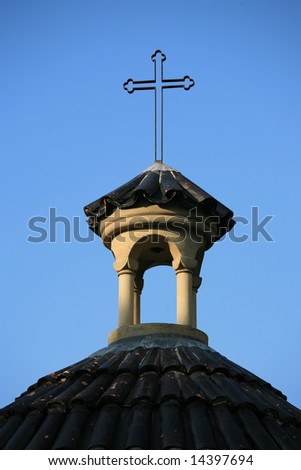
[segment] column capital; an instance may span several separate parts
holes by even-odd
[[[142,292],[144,284],[144,279],[136,273],[135,279],[134,282],[134,290],[140,293]]]
[[[202,283],[202,277],[197,276],[193,276],[192,283],[192,287],[195,292],[197,292]]]
[[[181,267],[175,270],[176,275],[182,273],[189,273],[193,275],[193,270],[188,268]]]
[[[130,275],[135,276],[135,271],[129,268],[124,268],[120,270],[117,273],[118,276],[125,274],[129,274]]]

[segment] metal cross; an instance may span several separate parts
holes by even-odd
[[[130,78],[123,84],[123,88],[130,94],[137,90],[155,90],[155,160],[163,162],[163,90],[167,88],[183,88],[188,91],[195,84],[194,80],[187,75],[180,79],[163,79],[163,63],[166,59],[165,54],[158,50],[150,57],[154,63],[154,79],[152,80],[135,81]]]

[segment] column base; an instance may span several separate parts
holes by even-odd
[[[108,339],[108,343],[110,344],[121,339],[138,336],[144,336],[156,334],[165,334],[163,333],[172,334],[176,334],[194,339],[200,341],[208,346],[208,337],[205,333],[200,330],[185,325],[162,323],[144,323],[142,324],[134,324],[132,325],[119,327],[118,329],[112,331],[109,335]]]

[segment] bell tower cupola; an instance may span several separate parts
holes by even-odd
[[[111,333],[109,341],[114,341],[122,337],[153,332],[180,332],[189,336],[196,336],[207,344],[207,336],[197,329],[197,291],[201,284],[200,271],[205,252],[234,225],[233,213],[226,207],[176,170],[157,160],[153,165],[124,185],[85,207],[85,212],[89,217],[90,228],[101,238],[105,246],[112,251],[115,259],[114,266],[119,279],[119,298],[118,329]],[[175,324],[141,324],[141,316],[140,299],[143,288],[145,271],[159,265],[170,265],[176,274],[176,303]]]

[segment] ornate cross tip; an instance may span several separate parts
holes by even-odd
[[[135,91],[134,85],[134,81],[132,79],[128,79],[123,85],[123,87],[127,92],[131,94],[132,93]]]
[[[154,78],[150,80],[143,80],[135,81],[130,78],[123,84],[123,88],[130,94],[137,90],[155,90],[155,161],[159,161],[163,162],[163,93],[164,89],[177,88],[182,88],[187,91],[194,86],[195,81],[186,74],[183,78],[173,79],[163,79],[163,63],[166,59],[166,55],[159,50],[157,50],[151,57],[151,59],[154,63]]]
[[[195,81],[192,79],[187,75],[185,77],[184,75],[183,82],[184,84],[183,85],[184,89],[188,91],[189,89],[195,85]]]
[[[166,60],[166,56],[161,50],[157,50],[151,57],[151,60],[154,62],[158,59],[162,61],[162,62]]]

